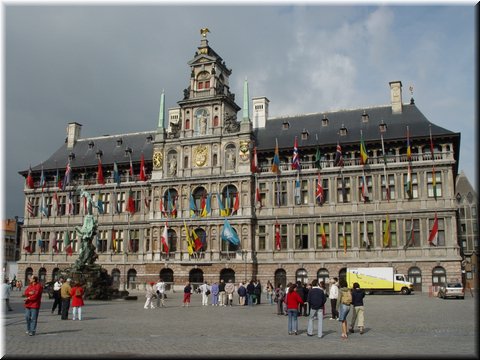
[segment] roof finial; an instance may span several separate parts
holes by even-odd
[[[249,120],[249,97],[248,84],[247,77],[245,77],[244,85],[243,102],[243,117],[242,122],[248,122]]]
[[[206,38],[207,37],[207,33],[210,32],[208,28],[204,27],[206,28],[202,28],[201,27],[200,32],[203,38]]]
[[[159,116],[158,127],[159,130],[164,128],[165,109],[165,103],[164,105],[165,99],[164,89],[162,89],[162,92],[160,102]]]
[[[414,105],[412,104],[414,104],[413,91],[414,87],[413,89],[413,85],[410,85],[409,88],[411,95],[410,104]]]

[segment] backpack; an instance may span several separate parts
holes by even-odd
[[[352,303],[352,298],[351,291],[349,290],[345,291],[347,292],[342,292],[341,301],[342,304],[349,305]]]
[[[80,289],[77,288],[75,294],[75,296],[81,296],[82,295]]]

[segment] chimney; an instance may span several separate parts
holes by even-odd
[[[391,92],[391,99],[392,113],[395,114],[401,114],[402,112],[402,85],[401,81],[393,81],[389,83]]]
[[[252,98],[253,116],[253,128],[265,128],[266,122],[268,118],[268,108],[269,100],[265,97],[254,97],[256,98]]]
[[[78,123],[74,122],[72,122],[68,124],[67,129],[67,148],[71,150],[74,146],[76,142],[80,137],[80,134],[82,125]]]

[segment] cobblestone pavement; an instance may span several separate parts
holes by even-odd
[[[14,311],[3,311],[3,353],[8,358],[58,356],[63,359],[67,354],[91,358],[108,357],[254,357],[292,357],[304,354],[316,357],[343,357],[348,354],[363,357],[436,357],[477,358],[477,297],[466,296],[464,300],[449,299],[445,300],[418,293],[413,295],[368,295],[365,299],[365,333],[361,336],[357,331],[346,340],[341,339],[341,327],[338,321],[330,320],[330,305],[328,301],[327,313],[323,322],[323,339],[306,335],[307,317],[299,317],[299,336],[289,336],[287,330],[287,316],[276,315],[276,306],[263,303],[255,307],[241,306],[225,307],[201,306],[201,295],[193,294],[191,307],[182,307],[182,293],[169,293],[165,308],[144,310],[143,306],[145,298],[143,293],[130,293],[138,296],[138,300],[86,301],[82,321],[62,321],[58,315],[51,313],[52,301],[45,295],[39,317],[36,336],[29,337],[26,333],[22,299],[18,292],[12,292],[11,301]],[[239,302],[235,297],[234,304]]]

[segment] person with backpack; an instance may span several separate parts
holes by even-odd
[[[319,285],[317,279],[312,280],[312,287],[309,291],[307,297],[307,302],[309,303],[310,313],[308,318],[307,333],[308,336],[313,336],[314,324],[314,319],[316,316],[318,323],[318,338],[322,338],[323,334],[323,311],[324,305],[326,301],[326,297],[324,291]]]
[[[84,305],[83,294],[84,296],[84,290],[81,283],[77,281],[71,289],[70,294],[71,298],[72,314],[72,320],[77,320],[81,321],[82,319],[82,308]]]
[[[342,339],[348,339],[348,333],[347,316],[350,310],[350,306],[352,302],[352,297],[350,289],[348,287],[346,280],[342,278],[339,282],[339,296],[338,300],[339,304],[339,316],[338,320],[342,322],[342,336],[341,334]]]
[[[358,319],[358,326],[361,335],[364,331],[364,307],[363,298],[365,297],[365,293],[363,289],[361,289],[359,284],[356,281],[353,285],[352,296],[352,301],[353,309],[350,328],[349,331],[350,333],[354,333],[354,329],[356,320]]]

